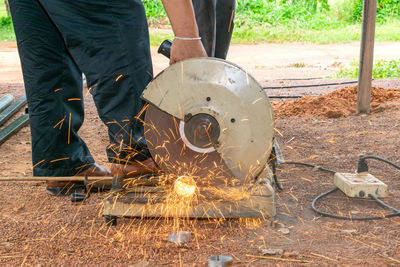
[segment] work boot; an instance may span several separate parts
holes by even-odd
[[[49,195],[58,196],[62,196],[69,195],[76,192],[82,192],[85,188],[84,182],[78,181],[71,182],[67,181],[46,181],[47,186],[46,187],[46,191]],[[95,176],[97,177],[102,176],[106,177],[107,176],[111,176],[111,171],[101,166],[96,163],[95,162],[92,166],[85,170],[76,174],[75,176],[84,176],[91,177]],[[90,189],[96,190],[103,189],[110,189],[108,188],[104,188],[93,187]]]
[[[137,161],[133,163],[129,164],[112,164],[111,169],[111,171],[114,177],[129,178],[137,177],[140,176],[148,174],[158,174],[162,171],[161,170],[157,165],[152,158],[145,159],[147,160],[141,162]]]
[[[101,166],[96,163],[95,162],[92,166],[85,170],[76,174],[75,176],[86,176],[91,177],[89,176],[94,176],[98,177],[103,176],[107,177],[112,175],[111,171]]]

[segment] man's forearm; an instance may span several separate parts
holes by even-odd
[[[191,0],[162,0],[163,4],[168,16],[172,26],[175,36],[191,38],[198,37],[198,28],[196,22],[192,4]]]

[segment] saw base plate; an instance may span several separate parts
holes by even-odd
[[[103,215],[108,223],[115,224],[118,217],[129,217],[152,218],[158,217],[173,218],[201,218],[205,219],[212,218],[260,218],[272,221],[276,213],[275,200],[275,193],[271,183],[271,171],[268,169],[261,174],[256,182],[245,190],[236,188],[226,188],[218,189],[218,195],[223,196],[222,198],[206,196],[203,200],[199,198],[196,202],[189,206],[177,202],[171,201],[168,197],[171,193],[171,187],[164,187],[160,186],[150,187],[140,187],[116,190],[104,201]]]

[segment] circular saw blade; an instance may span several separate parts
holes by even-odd
[[[191,124],[191,130],[196,129],[195,135],[185,131],[181,135],[185,144],[189,142],[195,146],[197,152],[216,151],[235,178],[243,185],[251,183],[264,170],[272,148],[275,127],[272,108],[268,98],[260,84],[242,68],[230,62],[213,58],[196,58],[178,62],[170,66],[158,75],[147,87],[142,94],[142,98],[161,110],[174,117],[183,120],[185,124],[185,129],[189,129]],[[203,130],[210,126],[212,133],[210,140],[204,138],[208,132]],[[177,120],[177,125],[181,124],[181,120]],[[192,121],[186,117],[197,119]],[[209,120],[207,116],[214,118]],[[209,146],[209,140],[213,145]]]
[[[218,153],[214,150],[208,150],[204,151],[191,148],[185,144],[184,140],[186,137],[181,135],[180,127],[182,127],[182,121],[150,104],[146,110],[145,119],[145,135],[150,153],[157,164],[166,174],[171,174],[177,177],[184,175],[189,175],[195,179],[197,184],[201,186],[210,186],[231,184],[235,182],[235,178]]]

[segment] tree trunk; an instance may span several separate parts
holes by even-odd
[[[5,0],[5,4],[7,12],[7,15],[10,16],[11,16],[10,8],[9,5],[8,0]]]

